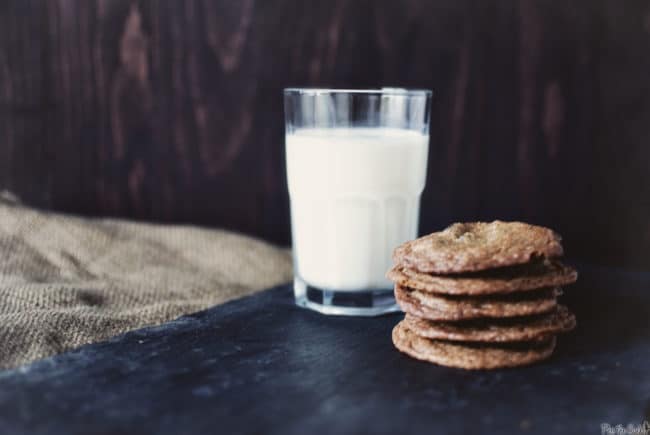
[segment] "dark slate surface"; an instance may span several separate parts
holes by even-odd
[[[393,349],[389,333],[401,315],[369,319],[327,317],[294,307],[289,286],[280,287],[156,327],[136,331],[0,375],[0,434],[71,434],[156,433],[160,434],[221,433],[310,434],[314,433],[451,434],[482,433],[542,433],[565,434],[600,433],[600,423],[625,424],[650,419],[650,274],[583,267],[580,283],[568,290],[564,299],[576,313],[580,324],[575,332],[561,339],[553,359],[532,367],[491,372],[468,372],[426,364],[407,358]]]

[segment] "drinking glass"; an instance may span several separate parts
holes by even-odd
[[[385,276],[392,263],[391,256],[393,249],[400,244],[417,237],[420,199],[425,184],[428,152],[431,91],[396,88],[366,89],[336,89],[286,88],[284,92],[286,131],[286,165],[290,200],[294,273],[294,295],[297,304],[326,314],[345,315],[375,315],[398,310],[390,283]]]

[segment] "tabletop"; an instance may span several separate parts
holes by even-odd
[[[327,317],[294,306],[290,285],[278,287],[161,325],[130,332],[105,342],[93,344],[13,370],[0,373],[0,434],[97,434],[136,433],[140,434],[241,433],[290,434],[322,433],[431,434],[501,433],[558,434],[601,433],[603,426],[637,424],[650,419],[650,273],[582,266],[579,283],[567,289],[563,301],[577,314],[578,326],[574,332],[559,338],[557,350],[549,360],[529,367],[494,371],[463,371],[415,361],[394,350],[390,337],[391,328],[401,319],[401,313],[374,318]]]

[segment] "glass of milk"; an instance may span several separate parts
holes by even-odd
[[[384,276],[392,264],[391,255],[395,247],[418,236],[419,202],[425,184],[428,152],[431,91],[394,88],[353,90],[343,89],[287,88],[284,92],[286,131],[286,158],[288,186],[290,199],[294,272],[294,296],[297,304],[326,314],[345,315],[375,315],[398,310],[394,300],[392,285]]]

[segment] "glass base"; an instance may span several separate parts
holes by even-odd
[[[395,301],[392,289],[357,291],[337,291],[317,288],[308,284],[299,278],[294,277],[294,293],[296,305],[329,315],[366,316],[376,316],[401,310]]]

